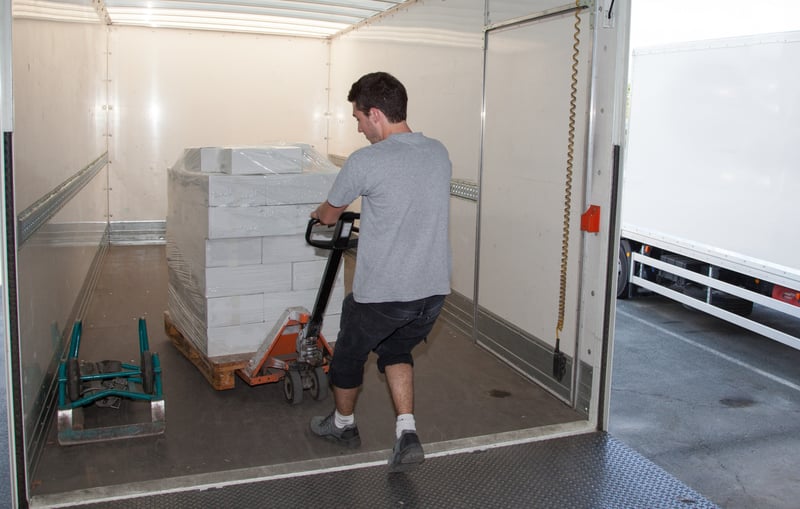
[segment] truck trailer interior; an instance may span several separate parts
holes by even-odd
[[[613,333],[619,232],[619,172],[623,149],[630,0],[471,0],[211,2],[65,1],[2,0],[0,47],[3,143],[3,317],[7,463],[4,499],[13,507],[347,506],[468,507],[571,506],[714,507],[702,496],[607,434],[611,337]],[[450,212],[453,259],[452,289],[441,320],[417,356],[417,418],[427,457],[424,469],[406,475],[386,476],[393,412],[376,366],[369,365],[359,408],[363,448],[346,452],[309,436],[308,418],[330,410],[330,399],[287,405],[280,385],[216,387],[175,343],[166,312],[169,262],[165,247],[169,201],[167,173],[187,148],[301,143],[338,165],[366,142],[357,131],[345,96],[352,81],[375,69],[391,72],[408,87],[410,127],[444,142],[453,163]],[[130,428],[126,437],[65,445],[58,438],[59,374],[76,322],[82,325],[80,357],[138,363],[137,324],[144,323],[150,350],[158,354],[165,428],[145,437]],[[122,400],[120,404],[85,409],[84,426],[119,426],[155,418],[146,402]],[[345,257],[345,285],[358,254]]]

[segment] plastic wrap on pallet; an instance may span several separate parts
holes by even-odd
[[[168,288],[168,307],[173,324],[178,328],[187,340],[191,341],[198,350],[208,357],[248,354],[256,351],[287,307],[299,306],[312,310],[317,291],[282,292],[262,295],[263,303],[263,320],[248,322],[248,318],[240,314],[234,319],[232,313],[227,318],[223,315],[213,315],[218,311],[216,299],[206,299],[199,297],[198,293],[178,282],[175,272],[171,271]],[[339,330],[341,306],[344,296],[344,285],[339,283],[333,287],[323,322],[322,334],[330,344],[335,342]],[[250,311],[257,315],[258,310],[250,306]],[[202,309],[207,304],[206,312]]]
[[[224,149],[220,147],[195,147],[185,149],[182,159],[184,168],[189,171],[210,172],[217,172],[221,171],[222,158]]]
[[[221,164],[221,172],[236,175],[259,174],[289,174],[302,172],[303,148],[295,145],[276,145],[263,147],[232,147],[222,151]]]
[[[319,201],[295,204],[239,206],[210,206],[203,203],[202,196],[209,196],[203,189],[207,189],[208,179],[198,178],[184,178],[188,173],[170,169],[168,181],[168,196],[167,229],[182,229],[197,237],[213,239],[253,237],[261,237],[271,235],[287,235],[304,233],[309,219],[309,215],[320,202],[324,200],[324,195]]]
[[[240,207],[306,204],[317,204],[325,200],[336,175],[335,173],[314,172],[286,175],[229,175],[218,173],[204,173],[187,171],[177,164],[169,169],[169,177],[177,187],[175,191],[181,194],[173,196],[183,202],[192,203],[206,207]]]
[[[303,170],[300,174],[230,175],[219,173],[205,173],[187,170],[185,158],[181,158],[168,170],[168,208],[167,227],[178,225],[206,238],[228,238],[303,233],[307,224],[308,215],[318,203],[323,202],[336,176],[337,168],[309,146],[303,146]]]
[[[311,312],[317,295],[317,290],[302,290],[289,292],[280,292],[272,294],[264,294],[263,298],[265,322],[274,324],[275,322],[288,307],[297,306],[304,307]],[[323,336],[326,330],[333,330],[338,331],[340,313],[345,294],[343,282],[337,280],[331,292],[323,323]],[[335,334],[332,338],[325,335],[328,342],[336,339]],[[333,321],[329,321],[329,317],[335,315]],[[331,327],[326,329],[326,325]]]
[[[318,288],[327,261],[328,251],[315,249],[305,243],[304,236],[300,234],[249,239],[197,239],[184,230],[168,229],[166,239],[168,268],[180,274],[184,284],[202,288],[199,294],[206,298],[229,296],[260,292],[273,292]],[[341,268],[336,283],[342,281]]]
[[[215,267],[207,268],[205,272],[206,277],[205,297],[210,298],[247,294],[259,291],[267,293],[292,290],[293,268],[292,263],[282,263],[280,264],[262,264],[249,266],[227,267]]]
[[[273,329],[279,317],[274,320],[268,321],[257,324],[245,324],[207,328],[208,344],[208,349],[206,353],[207,357],[216,357],[226,355],[237,355],[243,353],[251,354],[257,351],[264,341],[275,339],[266,337]],[[322,334],[330,343],[335,342],[339,324],[339,315],[326,315],[323,325]]]
[[[317,204],[300,204],[298,205],[281,205],[250,207],[209,207],[208,212],[208,238],[214,239],[223,238],[250,237],[261,237],[265,236],[299,234],[305,232],[310,214]]]
[[[262,253],[263,249],[263,242],[262,238],[233,238],[229,239],[211,239],[205,240],[204,253],[206,267],[236,266],[245,265],[252,265],[262,263],[263,259]]]
[[[214,159],[213,147],[187,150],[168,172],[167,254],[169,276],[168,307],[172,321],[181,333],[206,356],[249,354],[258,349],[276,320],[287,307],[302,306],[312,310],[329,252],[306,245],[304,236],[309,214],[317,204],[325,199],[338,169],[309,146],[303,145],[303,168],[300,174],[235,175],[205,171]],[[329,342],[335,341],[339,326],[339,315],[344,294],[343,267],[332,290],[323,326],[323,334]]]
[[[316,172],[336,172],[336,166],[309,145],[302,143],[275,142],[257,146],[225,147],[194,147],[186,148],[180,159],[182,168],[188,171],[210,173],[222,173],[234,175],[265,174],[286,174]]]
[[[233,326],[247,324],[264,322],[264,293],[256,293],[214,298],[207,299],[207,326],[212,327]]]

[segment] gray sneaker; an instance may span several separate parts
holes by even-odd
[[[312,417],[310,424],[310,428],[313,433],[318,436],[344,445],[349,448],[358,448],[361,444],[358,428],[355,424],[341,428],[336,427],[335,422],[334,412],[326,416],[318,416]]]
[[[424,452],[416,432],[407,430],[402,432],[401,436],[397,440],[393,449],[391,458],[389,460],[389,472],[406,472],[414,469],[424,462]]]

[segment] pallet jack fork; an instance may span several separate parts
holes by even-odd
[[[342,256],[346,250],[357,246],[358,237],[353,235],[359,231],[354,222],[360,218],[360,213],[344,212],[332,228],[326,227],[324,232],[314,227],[320,223],[314,218],[309,221],[305,234],[306,242],[310,245],[330,252],[312,313],[303,307],[290,307],[286,309],[255,354],[244,368],[237,370],[237,375],[252,386],[283,381],[284,396],[289,404],[296,405],[302,401],[304,389],[309,389],[313,399],[320,400],[327,396],[329,386],[327,376],[333,351],[321,332],[323,317],[338,270]]]
[[[58,443],[64,445],[122,439],[160,434],[165,431],[165,408],[162,389],[160,360],[157,353],[150,352],[145,319],[138,318],[141,367],[117,361],[87,362],[78,360],[82,322],[75,321],[72,331],[68,358],[58,365]],[[84,428],[83,408],[93,404],[106,407],[118,405],[122,398],[150,402],[150,421],[127,424]]]

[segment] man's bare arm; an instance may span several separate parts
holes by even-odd
[[[310,217],[316,219],[321,223],[327,225],[332,225],[336,223],[341,215],[348,206],[335,207],[326,201],[318,206],[310,215]]]

